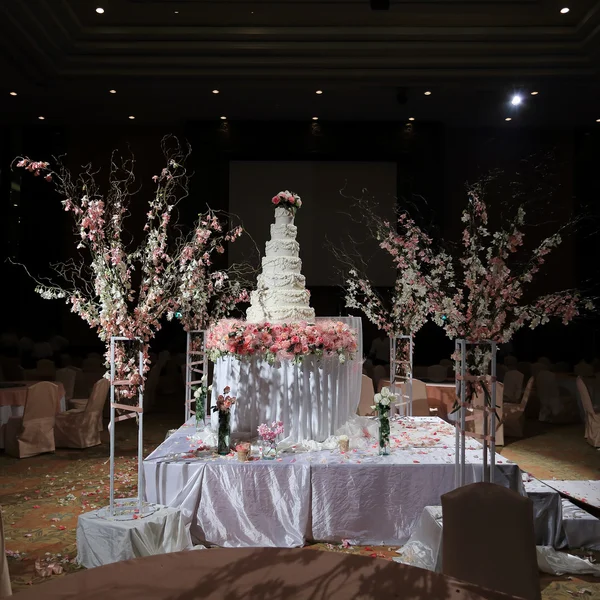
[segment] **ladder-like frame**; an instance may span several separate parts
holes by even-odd
[[[186,377],[185,410],[185,423],[195,414],[195,410],[192,410],[192,403],[196,401],[193,395],[195,385],[202,385],[202,376],[208,377],[208,357],[206,351],[206,332],[203,330],[192,330],[187,332],[186,355]],[[204,418],[205,423],[209,406],[205,406]],[[200,341],[194,340],[194,336],[200,336]],[[194,345],[199,346],[200,350],[194,349]]]
[[[413,370],[413,334],[406,335],[391,336],[390,355],[390,385],[392,393],[396,395],[396,384],[397,380],[404,383],[402,395],[402,401],[397,404],[399,411],[402,416],[412,416],[412,392]],[[408,340],[408,355],[407,359],[399,359],[398,353],[403,351],[403,340]]]

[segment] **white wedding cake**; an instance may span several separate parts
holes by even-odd
[[[296,240],[297,228],[294,224],[295,211],[302,205],[300,197],[287,191],[278,193],[272,200],[275,207],[275,223],[271,225],[271,239],[266,242],[266,251],[262,261],[262,272],[257,279],[257,289],[250,294],[250,306],[247,311],[247,322],[270,322],[274,323],[306,321],[313,324],[315,320],[315,312],[310,306],[310,293],[305,286],[305,277],[301,274],[302,264],[299,254],[299,245]]]

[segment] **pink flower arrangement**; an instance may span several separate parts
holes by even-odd
[[[232,355],[241,358],[248,358],[254,356],[263,356],[270,362],[281,360],[301,361],[305,356],[314,355],[320,358],[326,356],[337,356],[342,363],[354,356],[358,347],[355,332],[344,323],[332,321],[322,321],[312,325],[302,322],[285,324],[251,323],[239,320],[222,320],[207,331],[206,346],[209,356],[213,361],[223,356]]]
[[[272,443],[276,440],[278,436],[284,433],[284,427],[283,422],[279,421],[273,421],[270,427],[264,423],[258,426],[257,430],[260,438],[264,441],[268,443]]]
[[[229,386],[226,386],[223,391],[223,393],[219,395],[215,406],[213,406],[213,412],[229,413],[232,407],[236,402],[236,397],[228,395],[231,390]]]
[[[302,206],[302,202],[300,197],[296,194],[289,191],[280,192],[272,198],[272,202],[275,206],[279,206],[284,207],[290,209],[294,214],[296,210]]]

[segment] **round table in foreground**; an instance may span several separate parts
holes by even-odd
[[[197,598],[236,600],[334,600],[389,599],[508,600],[510,596],[487,590],[432,572],[388,561],[361,556],[305,549],[245,548],[241,549],[212,549],[166,554],[117,563],[69,575],[32,588],[15,596],[16,600],[190,600]]]

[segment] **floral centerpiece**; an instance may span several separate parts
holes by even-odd
[[[261,448],[261,454],[263,459],[273,459],[277,457],[277,450],[276,441],[279,435],[283,434],[284,430],[284,424],[280,421],[273,421],[270,427],[264,423],[259,426],[257,431],[259,436],[263,442],[263,446]]]
[[[300,197],[296,194],[286,190],[279,193],[272,198],[272,203],[276,206],[285,208],[289,210],[294,214],[296,213],[297,209],[302,206],[302,202]]]
[[[256,356],[264,357],[271,364],[281,360],[289,360],[299,363],[304,358],[312,355],[318,358],[336,355],[341,363],[353,358],[358,348],[356,333],[344,323],[332,321],[320,321],[313,325],[302,322],[285,324],[251,323],[239,320],[222,320],[208,331],[206,346],[209,357],[214,361],[223,356],[232,355],[241,359]]]
[[[390,422],[389,415],[391,408],[391,403],[396,399],[396,395],[392,394],[388,387],[383,387],[381,392],[375,395],[374,399],[375,403],[371,408],[377,411],[379,420],[379,455],[390,455]]]
[[[218,412],[218,445],[217,452],[221,455],[227,455],[230,451],[230,441],[231,425],[230,421],[231,413],[231,408],[236,402],[236,397],[230,396],[229,394],[231,390],[227,385],[223,390],[223,394],[219,395],[215,406],[212,407],[213,412]]]
[[[197,430],[201,428],[201,423],[203,426],[206,414],[206,405],[208,394],[212,389],[212,386],[207,386],[207,376],[203,375],[200,381],[200,385],[196,386],[194,390],[193,397],[195,401],[195,408],[196,426]]]

